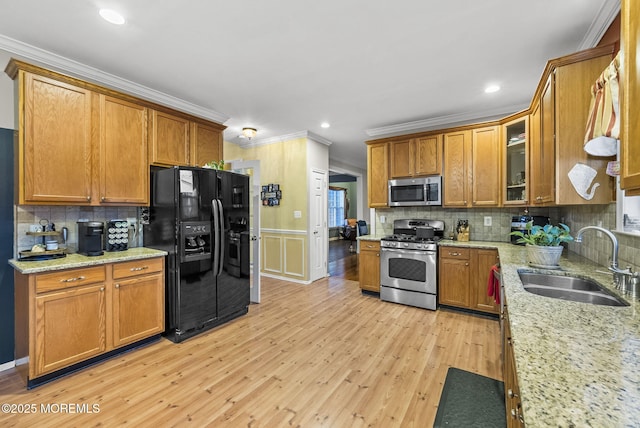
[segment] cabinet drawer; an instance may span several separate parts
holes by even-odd
[[[163,258],[151,258],[149,259],[144,259],[127,262],[117,263],[113,265],[113,278],[118,279],[136,276],[150,273],[161,272],[163,268]]]
[[[94,283],[104,282],[106,278],[105,266],[96,266],[96,267],[53,272],[45,274],[38,274],[35,279],[36,285],[36,292],[40,293],[72,287]]]
[[[378,241],[367,241],[361,240],[360,243],[360,250],[363,251],[379,251],[380,249],[380,242]]]
[[[470,256],[470,248],[448,247],[440,247],[440,258],[469,260]]]

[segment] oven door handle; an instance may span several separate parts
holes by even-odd
[[[435,250],[420,250],[406,249],[402,249],[382,247],[380,252],[387,253],[391,253],[413,255],[434,255],[438,252]]]

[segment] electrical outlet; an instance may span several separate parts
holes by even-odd
[[[492,226],[492,217],[490,216],[484,216],[484,226]]]
[[[301,211],[295,210],[294,213],[294,218],[301,218],[302,216],[302,215]]]
[[[381,224],[385,224],[386,222],[386,216],[382,215],[381,215],[379,219],[380,219],[380,222]]]

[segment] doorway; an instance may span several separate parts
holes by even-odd
[[[361,185],[358,181],[358,176],[342,171],[336,171],[332,169],[329,173],[329,195],[328,199],[329,223],[329,235],[328,246],[329,250],[328,261],[328,272],[330,276],[351,280],[358,280],[357,251],[356,253],[357,243],[349,233],[353,230],[345,227],[348,223],[348,218],[352,223],[362,218],[362,210]]]
[[[233,171],[250,176],[250,243],[250,261],[251,269],[250,280],[251,284],[250,293],[250,299],[251,303],[260,303],[261,298],[260,293],[260,209],[261,205],[260,196],[261,192],[260,181],[260,160],[239,161],[235,160],[230,162]]]

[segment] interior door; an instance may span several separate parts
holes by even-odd
[[[253,303],[260,303],[260,247],[259,243],[260,235],[260,208],[261,204],[260,197],[261,188],[260,181],[260,160],[251,160],[249,161],[231,161],[232,171],[248,175],[250,178],[250,235],[252,244],[250,248],[251,278],[250,301]]]
[[[310,187],[310,216],[309,220],[310,236],[310,260],[311,272],[310,270],[311,282],[327,276],[328,241],[327,212],[327,172],[316,170],[312,171]]]

